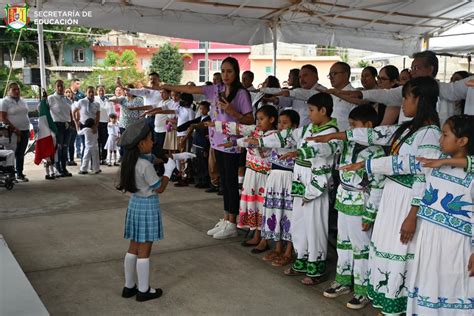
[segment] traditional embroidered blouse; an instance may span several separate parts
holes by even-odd
[[[255,125],[245,125],[234,122],[227,122],[215,121],[215,131],[231,137],[234,136],[249,136],[257,138],[274,133],[276,131],[268,131],[264,132],[259,130]],[[270,171],[271,167],[270,159],[271,149],[267,148],[256,148],[248,147],[246,158],[246,167],[256,172],[266,174]],[[229,138],[229,142],[240,147],[246,147],[244,144],[244,138],[239,138],[234,143],[232,138]]]
[[[367,172],[395,175],[408,174],[421,174],[426,175],[426,188],[423,195],[417,215],[418,217],[449,229],[461,234],[471,237],[471,244],[474,248],[474,238],[472,228],[474,221],[474,202],[474,174],[472,171],[472,163],[469,172],[465,169],[448,166],[444,166],[440,168],[428,168],[422,167],[421,162],[417,161],[415,156],[411,155],[404,156],[392,156],[375,159],[370,159],[366,161],[366,166]]]
[[[439,143],[441,132],[438,126],[433,125],[429,125],[421,128],[416,131],[401,144],[396,143],[392,148],[392,154],[399,155],[412,155],[430,158],[436,158],[440,156]],[[393,125],[391,126],[381,126],[373,128],[357,128],[346,131],[348,141],[355,142],[364,145],[371,145],[392,146],[392,138],[399,125]],[[391,175],[387,177],[405,187],[412,188],[412,205],[418,206],[425,187],[425,179],[424,175]],[[398,139],[402,139],[409,131],[407,128]]]

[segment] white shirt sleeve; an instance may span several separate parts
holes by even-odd
[[[361,91],[362,93],[363,99],[368,101],[381,103],[390,106],[396,106],[401,107],[403,100],[402,90],[402,86],[390,89],[383,89],[365,90]]]

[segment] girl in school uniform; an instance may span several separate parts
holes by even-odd
[[[162,193],[166,188],[175,164],[172,159],[168,159],[164,167],[164,174],[162,178],[158,176],[153,165],[155,157],[151,154],[153,146],[152,133],[147,123],[144,119],[130,125],[124,132],[119,141],[119,145],[124,147],[125,151],[120,170],[120,182],[117,187],[120,191],[132,193],[126,213],[124,238],[130,240],[129,248],[124,260],[125,284],[121,297],[128,298],[135,296],[137,301],[146,301],[160,297],[164,291],[158,288],[151,288],[149,284],[150,262],[149,258],[153,242],[163,239],[163,229],[158,194]],[[137,277],[135,280],[135,272]]]
[[[405,313],[408,293],[406,286],[407,272],[413,261],[415,248],[414,242],[410,242],[414,229],[410,224],[409,218],[419,207],[425,185],[424,177],[409,175],[396,174],[387,177],[373,231],[369,254],[369,261],[368,296],[372,301],[374,307],[381,309],[383,314],[400,314]],[[381,126],[374,128],[357,128],[343,132],[312,138],[315,142],[324,142],[334,139],[346,140],[367,146],[372,145],[390,146],[391,155],[412,155],[430,158],[436,158],[440,156],[439,141],[441,133],[439,126],[439,119],[436,108],[439,92],[438,84],[434,79],[427,77],[419,77],[411,80],[403,86],[403,113],[412,119],[399,125],[387,126]]]
[[[426,187],[417,213],[410,217],[411,224],[417,228],[413,238],[415,242],[414,260],[408,273],[406,282],[397,290],[408,289],[407,315],[471,315],[474,309],[474,259],[472,225],[474,198],[474,180],[472,166],[472,156],[474,152],[474,116],[458,115],[449,118],[443,126],[440,144],[443,153],[440,159],[432,159],[418,158],[412,155],[384,157],[346,166],[353,169],[366,167],[367,172],[391,175],[404,174],[417,174],[426,176]],[[460,159],[464,161],[462,168],[455,161]]]

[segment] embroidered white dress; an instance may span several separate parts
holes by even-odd
[[[114,151],[118,150],[118,144],[117,146],[120,129],[118,123],[114,124],[113,124],[109,122],[107,126],[108,134],[109,135],[106,143],[104,147],[106,150],[110,151]]]
[[[243,189],[240,197],[239,220],[237,226],[239,228],[247,228],[253,230],[257,229],[261,230],[263,219],[263,208],[265,192],[265,187],[271,165],[269,160],[271,149],[267,148],[248,148],[246,158],[246,170],[243,185]],[[246,136],[259,137],[267,135],[275,131],[269,131],[263,132],[258,130],[255,125],[248,125],[238,124],[234,122],[225,122],[215,121],[215,130],[220,133],[231,136]],[[243,137],[237,140],[238,147],[244,147]]]
[[[294,247],[298,257],[292,268],[297,271],[304,272],[311,277],[322,276],[326,270],[326,264],[328,233],[328,223],[329,203],[328,190],[334,159],[334,155],[337,149],[337,142],[331,142],[327,144],[319,144],[307,141],[305,138],[337,132],[337,123],[334,119],[321,126],[310,124],[294,130],[285,130],[277,133],[280,138],[297,144],[298,152],[298,158],[296,159],[293,173],[292,194],[294,198],[293,203],[293,218],[290,230]]]
[[[416,244],[414,261],[407,274],[407,282],[401,284],[398,290],[408,289],[407,315],[474,315],[474,278],[470,276],[467,268],[469,257],[473,253],[474,241],[472,227],[474,220],[473,208],[474,188],[474,172],[448,166],[433,169],[421,167],[421,163],[417,161],[415,156],[394,156],[372,160],[369,165],[373,172],[389,174],[426,174],[426,188],[417,214],[418,218],[415,236]]]
[[[413,259],[414,243],[413,241],[405,245],[400,242],[400,228],[410,210],[412,205],[418,205],[424,190],[424,177],[420,175],[394,175],[386,178],[381,200],[373,230],[369,255],[369,269],[368,296],[373,302],[374,307],[379,308],[386,314],[400,314],[406,311],[407,292],[403,285],[406,279],[408,266]],[[431,158],[437,158],[440,154],[439,147],[440,129],[436,126],[429,125],[419,129],[401,144],[394,154],[403,155],[413,155]],[[354,142],[365,145],[380,145],[384,146],[391,145],[391,138],[399,126],[381,126],[374,128],[357,128],[346,132],[348,140]],[[409,132],[405,130],[400,139]]]
[[[283,160],[280,157],[289,152],[296,150],[296,145],[290,136],[285,139],[280,138],[282,134],[273,133],[260,139],[260,147],[272,148],[269,160],[271,164],[271,170],[266,183],[265,194],[262,229],[261,236],[265,239],[277,241],[283,240],[288,241],[292,241],[291,235],[293,200],[291,193],[293,176],[294,159]]]
[[[362,231],[362,223],[373,224],[382,194],[384,179],[384,175],[367,174],[365,170],[351,171],[339,171],[340,179],[340,184],[337,189],[336,202],[335,207],[338,211],[338,222],[337,251],[338,257],[336,273],[336,280],[340,285],[351,286],[354,282],[354,295],[367,296],[369,247],[372,230]],[[373,158],[386,156],[382,146],[365,146],[351,142],[340,142],[341,154],[339,163],[341,166]]]

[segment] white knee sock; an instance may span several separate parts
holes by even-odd
[[[129,288],[133,288],[135,286],[136,282],[135,278],[135,274],[137,262],[137,255],[132,254],[127,252],[125,256],[124,262],[125,282],[125,287]]]
[[[149,279],[150,263],[149,258],[140,258],[138,259],[137,260],[137,267],[138,287],[139,291],[144,293],[148,291],[149,287]],[[156,292],[155,291],[154,289],[150,289],[151,294],[152,293]]]

